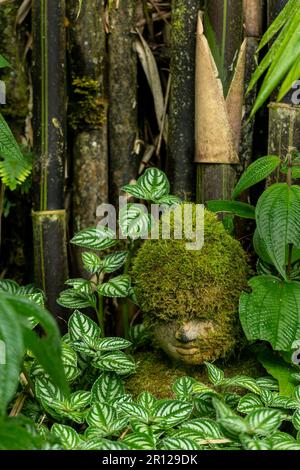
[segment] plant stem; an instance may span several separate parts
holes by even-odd
[[[287,157],[288,159],[287,183],[290,188],[292,184],[292,170],[293,166],[292,159],[292,155],[290,154],[289,153]],[[292,269],[292,260],[293,248],[293,244],[291,243],[289,243],[288,248],[288,258],[287,273],[288,277],[290,277]]]
[[[103,296],[98,293],[98,308],[96,308],[96,310],[98,321],[99,326],[101,330],[101,336],[103,337],[105,336],[104,323],[104,300]]]

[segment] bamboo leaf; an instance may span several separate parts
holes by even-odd
[[[286,95],[296,81],[299,79],[300,75],[300,54],[298,58],[295,62],[289,73],[287,75],[284,81],[281,86],[277,99],[278,102]]]
[[[207,207],[209,211],[216,212],[225,212],[233,214],[242,218],[246,218],[255,219],[255,207],[243,202],[227,200],[226,201],[222,200],[212,200],[207,202]]]

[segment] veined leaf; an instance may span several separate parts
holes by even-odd
[[[269,341],[275,350],[289,351],[294,341],[300,337],[300,283],[295,281],[285,282],[273,276],[258,276],[250,279],[249,284],[252,289],[252,293],[242,293],[240,300],[240,319],[245,333],[248,340],[262,340]]]
[[[201,438],[210,439],[219,439],[224,437],[221,431],[220,427],[216,422],[211,419],[206,418],[198,419],[189,420],[182,423],[179,428],[181,430],[188,430],[196,432],[200,434]]]
[[[262,157],[258,159],[251,164],[249,166],[243,174],[234,189],[232,197],[235,199],[245,190],[263,180],[268,176],[279,166],[281,161],[279,157],[271,155],[273,156],[268,156]]]
[[[95,253],[91,252],[83,252],[81,256],[83,261],[84,268],[92,274],[93,274],[97,273],[100,269],[102,265],[102,263],[100,259]]]
[[[179,398],[189,399],[190,397],[194,392],[194,386],[197,382],[196,379],[192,378],[193,377],[184,376],[176,380],[172,386],[172,390],[176,395]]]
[[[137,400],[137,403],[143,406],[144,408],[152,413],[153,408],[157,400],[150,392],[146,391],[140,394]]]
[[[111,247],[117,245],[118,241],[114,232],[109,228],[104,226],[98,225],[95,229],[95,227],[88,228],[78,233],[72,238],[71,243],[84,248],[88,248],[98,250],[103,250]]]
[[[160,170],[156,168],[148,168],[144,173],[138,180],[137,183],[145,192],[151,195],[151,198],[158,199],[162,198],[164,196],[168,195],[170,191],[170,185],[168,179],[164,173]]]
[[[0,68],[4,68],[11,67],[11,65],[0,53]]]
[[[153,416],[155,416],[155,421],[159,422],[165,427],[172,427],[179,424],[183,421],[188,418],[191,413],[193,406],[192,404],[177,400],[158,400],[153,409]]]
[[[130,449],[135,450],[155,450],[156,448],[156,444],[154,439],[151,435],[144,433],[133,433],[128,435],[124,438],[122,442]]]
[[[122,298],[127,296],[129,291],[131,287],[131,280],[130,276],[123,274],[112,279],[107,282],[102,284],[97,287],[97,291],[103,296],[116,298],[117,296]]]
[[[165,450],[199,450],[200,446],[193,440],[188,438],[189,437],[166,437],[161,441],[160,445],[160,449]]]
[[[295,387],[293,376],[295,369],[287,364],[284,360],[275,353],[265,348],[258,353],[258,359],[263,366],[270,375],[276,380],[279,385],[279,389],[280,395],[290,397]]]
[[[80,312],[81,311],[76,310],[71,316],[68,323],[69,334],[71,341],[80,340],[86,336],[90,338],[95,338],[100,337],[101,332],[99,327],[88,317]]]
[[[212,364],[208,363],[210,362],[205,362],[205,364],[207,368],[208,376],[210,381],[213,385],[217,386],[221,384],[224,378],[224,373],[223,371]]]
[[[144,423],[148,423],[149,419],[150,418],[149,413],[146,408],[142,405],[133,403],[129,403],[123,402],[125,403],[119,404],[120,408],[130,420],[132,418],[136,418],[140,421]]]
[[[99,403],[105,402],[109,404],[116,398],[120,396],[125,394],[124,384],[120,378],[116,373],[112,372],[103,372],[93,385],[92,390],[92,401],[95,402],[101,402]]]
[[[255,208],[249,204],[238,201],[225,200],[211,200],[206,202],[208,210],[215,212],[224,212],[231,213],[239,217],[244,218],[255,219]]]
[[[97,351],[113,351],[117,350],[126,349],[132,345],[133,344],[129,341],[123,338],[115,337],[105,337],[107,338],[102,338],[98,339],[97,344]]]
[[[166,195],[154,200],[155,203],[157,204],[171,206],[178,204],[179,204],[182,202],[180,198],[176,196],[172,195]]]
[[[128,252],[115,252],[104,257],[102,264],[102,267],[103,271],[107,273],[111,273],[117,270],[124,265],[128,255]]]
[[[88,294],[79,291],[75,289],[71,288],[61,292],[57,301],[58,304],[66,308],[75,309],[91,307],[95,307],[95,299],[93,294]]]
[[[80,445],[82,441],[82,440],[76,431],[71,427],[66,425],[56,423],[52,426],[51,430],[51,434],[52,434],[58,438],[64,448],[64,449],[69,450],[77,449]]]
[[[261,409],[252,412],[244,419],[252,432],[259,435],[268,435],[277,430],[281,424],[282,420],[282,416],[280,412],[276,410],[265,409]]]
[[[136,366],[134,361],[131,357],[120,351],[113,352],[103,353],[100,357],[96,357],[93,361],[93,367],[101,369],[107,371],[115,372],[121,375],[126,375],[135,371]]]
[[[300,248],[300,186],[290,186],[284,183],[279,183],[271,186],[265,191],[259,199],[256,209],[256,214],[257,226],[259,234],[266,246],[267,251],[270,258],[283,278],[287,279],[286,268],[286,247],[290,244]]]
[[[114,423],[117,419],[117,414],[115,409],[111,406],[106,403],[94,403],[91,407],[86,419],[89,426],[98,427],[102,429],[108,430],[113,427]]]
[[[128,237],[133,240],[147,236],[151,226],[151,217],[147,210],[146,206],[140,204],[132,203],[126,205],[120,209],[119,216],[119,224],[123,237]]]
[[[150,196],[148,192],[138,184],[129,184],[127,185],[122,187],[122,191],[138,199],[146,200],[150,199]]]
[[[263,404],[261,400],[257,395],[248,393],[250,394],[248,394],[244,395],[240,400],[237,409],[240,413],[249,414],[250,412],[254,411],[258,408],[262,408]]]

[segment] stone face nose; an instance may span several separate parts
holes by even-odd
[[[177,330],[175,334],[175,338],[180,342],[185,344],[195,340],[197,336],[195,332],[192,328],[190,328],[187,326],[182,326]]]

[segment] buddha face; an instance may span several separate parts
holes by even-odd
[[[155,324],[153,331],[154,336],[159,345],[164,351],[169,356],[173,359],[192,365],[203,363],[203,350],[200,352],[201,338],[206,341],[208,336],[216,330],[213,322],[208,320],[202,320],[188,320],[182,323],[176,321],[164,322],[160,322]]]

